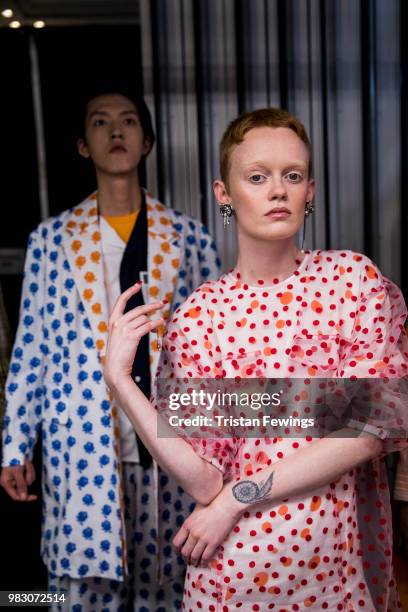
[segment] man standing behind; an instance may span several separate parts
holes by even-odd
[[[94,163],[98,190],[76,207],[40,224],[29,238],[20,319],[7,382],[7,405],[4,426],[1,484],[15,501],[29,501],[35,497],[27,491],[35,476],[32,462],[33,448],[41,431],[42,440],[44,512],[43,516],[42,553],[52,590],[68,589],[64,610],[133,610],[167,612],[180,607],[183,570],[171,549],[170,542],[186,511],[169,479],[157,468],[122,411],[113,405],[102,375],[109,313],[119,293],[140,279],[144,287],[130,307],[153,300],[166,300],[164,319],[203,281],[218,274],[219,263],[213,241],[200,223],[162,205],[139,186],[138,167],[155,142],[149,112],[142,98],[120,87],[106,88],[91,95],[86,107],[85,134],[78,142],[79,153]],[[145,338],[131,372],[136,382],[148,396],[159,356],[161,333]]]

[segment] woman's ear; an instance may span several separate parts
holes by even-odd
[[[313,199],[315,195],[315,181],[314,179],[310,179],[308,182],[308,186],[307,190],[306,199],[307,202],[311,202]]]
[[[77,141],[77,148],[78,152],[81,156],[85,158],[89,158],[90,154],[88,148],[84,139],[80,137]]]
[[[226,204],[231,204],[231,199],[227,191],[227,189],[223,181],[218,179],[213,182],[213,189],[215,197],[219,205]]]

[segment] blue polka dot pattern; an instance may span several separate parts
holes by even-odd
[[[58,576],[68,575],[72,578],[98,577],[121,581],[124,574],[125,552],[120,474],[115,435],[115,417],[102,375],[102,366],[108,316],[104,286],[99,227],[95,195],[80,205],[40,224],[28,240],[20,319],[7,382],[7,400],[3,437],[2,465],[22,465],[26,457],[31,458],[40,429],[43,443],[43,507],[42,556],[49,570]],[[147,194],[150,254],[160,252],[163,258],[160,268],[163,276],[171,277],[171,310],[175,309],[207,276],[218,277],[219,265],[215,246],[207,232],[200,223],[165,207]],[[140,498],[140,523],[147,526],[152,515],[156,517],[156,534],[146,546],[146,558],[153,558],[169,542],[188,507],[174,485],[166,480],[157,497],[151,490]],[[160,574],[170,576],[181,567],[169,549],[161,558]],[[152,375],[159,357],[158,352],[152,361]],[[147,567],[140,570],[148,584]]]
[[[164,572],[161,583],[157,581],[158,563],[156,552],[157,532],[156,528],[157,518],[151,513],[147,518],[138,510],[142,499],[150,499],[154,494],[154,467],[144,468],[138,465],[123,463],[123,477],[125,489],[125,514],[126,542],[128,551],[129,571],[123,582],[97,578],[71,579],[66,576],[58,577],[52,573],[49,574],[49,590],[59,592],[63,589],[66,593],[66,602],[60,606],[53,606],[54,610],[68,611],[83,610],[87,612],[98,612],[102,609],[112,612],[130,609],[137,611],[146,610],[150,612],[174,612],[180,610],[183,590],[184,568],[181,563],[179,575],[175,580],[168,581]],[[85,551],[85,555],[91,559],[96,553],[95,548],[89,547]],[[67,555],[75,553],[75,547],[70,543],[66,548]],[[110,543],[106,539],[100,543],[102,548],[109,549]],[[101,571],[105,569],[106,561],[101,561]],[[161,480],[168,487],[169,479]],[[169,564],[169,560],[166,556],[166,563]]]

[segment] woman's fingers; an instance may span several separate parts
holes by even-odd
[[[203,540],[198,540],[195,546],[190,555],[190,563],[196,567],[200,566],[202,555],[207,546],[206,542],[202,541]]]
[[[120,295],[116,301],[110,317],[111,320],[114,321],[119,318],[123,314],[128,300],[134,295],[140,291],[141,281],[139,281],[130,287]]]
[[[151,320],[144,324],[138,327],[136,327],[132,330],[129,330],[135,332],[135,337],[139,338],[140,337],[158,328],[158,327],[164,323],[164,319],[157,319],[159,320],[151,321]]]
[[[149,304],[138,306],[134,308],[128,312],[118,319],[124,324],[128,323],[143,315],[147,315],[155,312],[163,308],[164,304],[161,302],[154,302]]]
[[[211,561],[214,557],[215,552],[217,547],[213,545],[208,544],[202,553],[200,563],[200,567],[204,568],[208,566]]]
[[[113,313],[113,311],[109,321],[110,327],[116,327],[120,324],[121,325],[126,325],[133,322],[140,317],[144,315],[148,316],[150,314],[154,313],[162,308],[165,305],[161,302],[155,302],[153,303],[144,305],[134,308],[125,314],[115,319]]]
[[[133,331],[137,329],[143,325],[150,322],[151,320],[148,315],[141,315],[132,320],[125,325],[124,325],[122,329],[126,332],[127,331]]]
[[[202,560],[202,556],[204,552],[208,547],[206,542],[192,535],[188,528],[183,525],[179,530],[173,540],[173,545],[177,552],[183,556],[187,562],[189,562],[195,566],[198,567]]]
[[[192,552],[196,546],[198,542],[197,538],[193,536],[190,531],[187,541],[184,544],[181,550],[181,554],[187,562],[190,562],[190,557]]]
[[[175,549],[179,554],[184,543],[188,538],[189,534],[189,530],[183,525],[182,526],[177,533],[172,542]]]

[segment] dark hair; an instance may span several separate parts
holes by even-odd
[[[131,101],[136,107],[145,138],[150,141],[151,145],[149,153],[155,142],[155,135],[150,112],[142,95],[141,88],[121,82],[109,81],[105,81],[88,89],[82,97],[80,105],[78,127],[80,137],[84,137],[84,128],[88,103],[95,98],[103,95],[116,94],[122,95]]]

